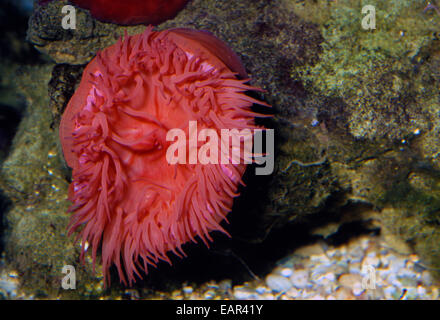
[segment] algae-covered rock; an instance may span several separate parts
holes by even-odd
[[[22,67],[15,75],[15,89],[26,98],[27,114],[20,124],[9,155],[3,164],[0,176],[0,186],[4,194],[12,203],[6,216],[6,260],[11,268],[18,271],[23,289],[28,293],[36,297],[58,296],[62,290],[60,284],[63,277],[62,269],[64,265],[78,265],[79,246],[73,246],[73,237],[67,237],[66,225],[69,219],[67,212],[69,204],[66,198],[68,183],[65,176],[58,147],[57,133],[50,126],[53,117],[49,105],[48,84],[52,75],[53,64]],[[87,267],[79,274],[80,279],[89,274],[88,280],[92,283],[90,260]],[[74,294],[93,294],[81,286]]]
[[[424,257],[434,270],[440,271],[440,227],[440,194],[439,189],[440,149],[439,58],[439,38],[440,16],[434,11],[424,11],[426,1],[340,1],[332,3],[326,1],[306,2],[288,1],[295,13],[307,20],[318,24],[325,40],[322,45],[324,51],[316,65],[290,69],[293,76],[300,74],[307,92],[332,99],[339,99],[345,116],[342,123],[363,153],[353,157],[355,149],[349,146],[344,153],[341,145],[335,152],[349,156],[348,161],[341,161],[335,156],[330,161],[333,173],[339,177],[338,181],[345,187],[351,189],[348,198],[367,202],[384,209],[380,215],[383,226],[401,237],[409,243]],[[362,9],[364,5],[373,5],[376,13],[376,29],[364,30],[361,25]]]
[[[436,102],[434,92],[436,88],[428,57],[438,51],[438,41],[436,33],[439,26],[438,18],[423,12],[424,1],[341,1],[330,3],[325,1],[307,2],[302,5],[288,0],[296,13],[308,20],[319,23],[325,40],[320,62],[312,67],[301,68],[302,79],[310,91],[332,97],[343,97],[348,115],[347,126],[354,137],[371,139],[385,137],[395,139],[402,139],[416,131],[428,133],[430,129],[430,123],[434,118],[432,104]],[[361,23],[363,18],[362,9],[367,4],[375,7],[376,17],[376,30],[363,30]],[[298,72],[298,67],[291,71]],[[320,14],[316,15],[319,7]]]
[[[39,1],[34,0],[34,10],[29,21],[29,27],[27,38],[38,50],[49,55],[56,63],[84,64],[88,62],[95,56],[97,52],[112,44],[126,32],[132,34],[141,32],[144,28],[143,26],[125,27],[118,27],[114,24],[104,23],[96,20],[92,18],[88,11],[78,8],[75,11],[75,29],[70,29],[71,23],[69,19],[69,28],[64,28],[62,24],[64,19],[71,11],[69,10],[63,11],[63,7],[71,4],[66,0],[62,0],[52,1],[41,5]]]

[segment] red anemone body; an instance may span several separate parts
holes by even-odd
[[[147,265],[156,265],[159,260],[169,261],[168,252],[183,255],[182,244],[200,239],[207,243],[211,239],[209,233],[216,230],[226,232],[220,225],[230,210],[247,164],[220,163],[216,164],[184,163],[170,164],[166,157],[171,142],[166,139],[167,131],[178,127],[189,137],[189,121],[197,121],[197,130],[212,129],[220,135],[221,129],[255,129],[254,117],[259,115],[250,110],[252,103],[261,103],[243,92],[257,89],[246,84],[248,79],[240,80],[235,75],[247,76],[236,54],[210,33],[186,29],[175,29],[159,32],[148,29],[142,34],[127,37],[100,53],[86,68],[79,86],[64,112],[60,126],[60,137],[66,162],[73,170],[69,193],[73,214],[70,225],[70,232],[79,229],[82,240],[82,256],[90,245],[94,262],[100,245],[102,249],[102,262],[104,277],[108,279],[108,269],[113,263],[117,267],[121,281],[132,283],[140,269],[147,271]]]

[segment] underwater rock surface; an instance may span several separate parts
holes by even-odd
[[[376,9],[376,29],[366,31],[361,26],[363,1],[307,2],[288,0],[232,0],[228,1],[192,0],[175,19],[159,25],[158,30],[176,27],[186,27],[209,30],[226,42],[240,57],[253,80],[251,84],[265,89],[267,93],[257,95],[275,107],[275,118],[261,122],[275,130],[275,172],[270,176],[254,176],[250,169],[244,178],[247,186],[236,201],[227,226],[233,237],[256,243],[263,241],[271,232],[288,224],[314,225],[330,220],[374,220],[384,233],[396,235],[408,243],[434,272],[440,270],[440,62],[440,17],[433,12],[422,12],[426,1],[370,2]],[[67,187],[70,174],[63,162],[59,146],[57,129],[60,116],[81,76],[82,68],[98,51],[113,43],[126,31],[130,34],[139,33],[144,27],[124,27],[95,21],[85,10],[78,10],[77,31],[61,29],[61,8],[68,1],[54,1],[43,7],[36,6],[30,21],[27,38],[35,47],[53,60],[9,70],[16,78],[12,87],[25,98],[26,111],[0,172],[0,189],[11,203],[6,214],[6,261],[22,276],[24,289],[35,296],[94,297],[102,295],[100,273],[93,275],[90,260],[78,271],[80,288],[73,293],[66,293],[59,288],[62,265],[77,264],[79,250],[66,235],[68,219]],[[359,204],[375,208],[376,215],[365,217],[357,211],[342,209]],[[116,283],[110,295],[119,289]]]
[[[364,31],[359,22],[363,1],[338,1],[338,5],[331,5],[323,1],[301,5],[290,1],[293,10],[308,21],[318,23],[325,40],[320,61],[312,67],[307,66],[297,71],[309,92],[337,102],[345,116],[343,124],[350,139],[355,144],[328,148],[332,170],[341,186],[349,192],[347,198],[370,203],[378,209],[378,217],[385,232],[396,234],[409,243],[438,276],[440,268],[440,113],[438,77],[439,67],[439,39],[438,35],[440,16],[433,10],[424,12],[425,1],[407,1],[391,2],[369,1],[376,9],[376,30]],[[336,145],[344,141],[334,136]]]

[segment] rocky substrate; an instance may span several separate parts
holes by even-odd
[[[292,254],[279,261],[276,267],[263,279],[257,278],[253,281],[233,286],[230,281],[210,282],[196,289],[190,285],[186,285],[180,290],[176,290],[170,294],[164,293],[156,298],[173,299],[227,299],[248,300],[273,299],[292,300],[297,299],[316,300],[320,299],[335,300],[370,300],[377,299],[398,300],[412,300],[416,299],[429,300],[436,300],[440,298],[440,285],[434,281],[430,271],[424,264],[417,255],[413,254],[403,245],[389,242],[384,236],[375,236],[365,235],[351,240],[347,243],[337,246],[329,246],[323,242],[319,242],[299,248]],[[134,299],[139,298],[138,292],[128,289],[125,296]]]
[[[440,286],[433,278],[430,271],[424,264],[417,255],[413,254],[403,246],[396,247],[395,243],[390,243],[382,236],[365,235],[355,238],[344,244],[337,246],[330,246],[323,242],[319,242],[301,247],[296,250],[290,255],[279,261],[272,271],[262,279],[253,274],[255,280],[236,285],[233,285],[231,280],[211,281],[199,286],[184,284],[181,289],[170,292],[158,292],[153,295],[149,295],[139,289],[127,289],[118,297],[110,297],[114,299],[186,299],[199,300],[204,299],[267,300],[279,299],[284,300],[304,299],[309,300],[370,300],[377,299],[398,300],[412,300],[416,299],[429,300],[440,300]],[[35,296],[28,296],[19,290],[19,276],[16,271],[6,270],[0,263],[0,298],[11,299],[33,299]],[[106,299],[105,293],[102,298]]]

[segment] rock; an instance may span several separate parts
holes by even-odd
[[[366,256],[362,261],[361,268],[361,272],[363,273],[368,272],[368,271],[370,267],[377,268],[379,267],[380,263],[380,259],[378,256],[374,255],[375,256]]]
[[[193,292],[193,288],[190,286],[186,286],[182,288],[183,293],[184,293],[188,295],[192,293]]]
[[[398,279],[396,274],[394,273],[390,273],[388,276],[386,281],[394,286],[398,288],[402,288],[403,286],[402,282]]]
[[[295,255],[298,255],[302,257],[309,257],[313,256],[318,257],[323,257],[321,256],[325,255],[325,251],[323,249],[322,244],[318,243],[314,243],[314,244],[303,246],[298,249],[295,251]]]
[[[391,286],[387,286],[383,288],[383,291],[386,299],[395,299],[396,293],[397,291],[395,287]]]
[[[365,289],[360,284],[356,283],[352,289],[353,294],[356,296],[360,296],[364,293]]]
[[[69,1],[63,0],[52,1],[43,6],[36,4],[29,22],[29,26],[27,38],[38,50],[48,55],[57,63],[67,63],[75,65],[88,63],[96,54],[98,50],[102,50],[115,42],[119,37],[123,36],[126,30],[129,35],[141,32],[145,28],[144,26],[124,27],[120,27],[113,24],[101,22],[93,19],[87,10],[76,8],[76,18],[77,24],[74,30],[67,30],[62,27],[62,20],[65,15],[62,11],[63,6],[67,5]]]
[[[290,282],[291,282],[293,286],[299,289],[303,289],[307,287],[309,284],[309,274],[307,270],[295,270],[290,278]]]
[[[429,286],[431,286],[433,284],[433,280],[431,274],[427,271],[426,270],[422,272],[422,280],[424,284],[424,285]]]
[[[347,288],[353,289],[362,286],[362,278],[360,275],[356,274],[344,274],[340,276],[338,280],[339,284]]]
[[[404,257],[394,257],[390,259],[389,265],[388,267],[392,273],[396,273],[397,274],[401,269],[405,268],[407,259]]]
[[[354,262],[356,263],[350,263],[348,267],[349,272],[355,274],[360,274],[361,272],[361,264],[358,262]]]
[[[288,268],[283,268],[280,272],[280,274],[284,277],[289,278],[293,273],[292,269]]]
[[[261,295],[267,292],[268,291],[266,287],[264,286],[259,286],[256,288],[256,292]]]
[[[426,288],[420,285],[418,286],[417,287],[417,295],[418,297],[423,299],[426,295],[427,291]]]
[[[287,296],[294,299],[301,297],[301,293],[298,289],[294,288],[290,288],[286,293]]]
[[[343,287],[339,287],[336,291],[334,297],[338,300],[354,300],[355,298],[350,289]]]
[[[273,275],[268,275],[266,278],[266,283],[270,289],[276,292],[286,292],[292,287],[292,283],[286,278],[282,276],[278,275],[275,275],[271,274]]]
[[[235,299],[241,300],[245,300],[252,299],[256,297],[255,293],[252,292],[249,288],[241,286],[236,286],[233,291],[233,295]]]

